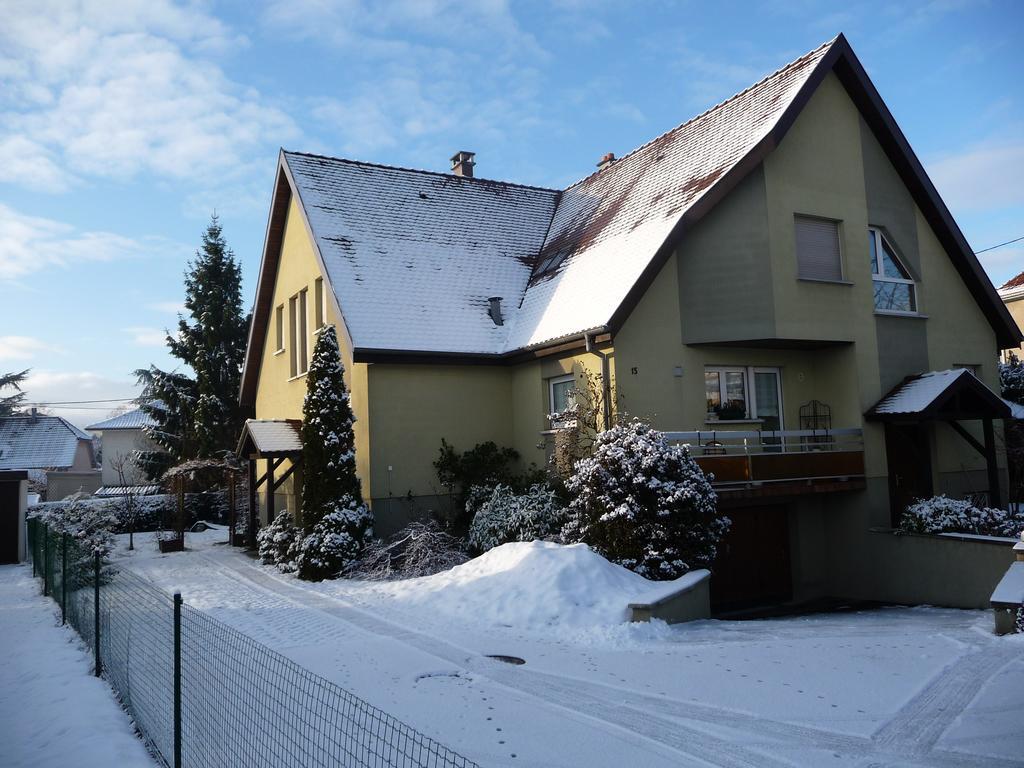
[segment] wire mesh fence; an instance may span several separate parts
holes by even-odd
[[[156,756],[173,768],[225,768],[243,765],[258,768],[281,768],[353,766],[359,768],[478,768],[476,764],[271,649],[163,591],[131,571],[105,562],[69,537],[50,530],[38,520],[28,520],[28,545],[34,573],[43,580],[44,590],[61,606],[63,616],[95,653],[97,670],[106,677]]]

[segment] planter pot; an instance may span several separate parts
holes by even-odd
[[[184,538],[176,538],[174,539],[163,539],[159,540],[159,548],[161,553],[176,552],[184,551]]]

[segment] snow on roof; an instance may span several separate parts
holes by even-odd
[[[265,420],[247,419],[241,436],[244,443],[247,433],[259,454],[288,453],[297,452],[302,450],[300,431],[300,423],[292,420]]]
[[[159,485],[152,484],[148,485],[102,486],[93,493],[93,497],[117,497],[129,495],[152,495],[159,494],[161,490]]]
[[[87,430],[96,431],[105,431],[119,429],[141,429],[147,426],[155,426],[155,421],[141,409],[136,409],[115,416],[100,422],[95,423],[86,427]]]
[[[872,410],[875,414],[904,414],[917,413],[924,410],[962,376],[975,376],[967,369],[952,369],[926,373],[904,383],[880,401]]]
[[[606,326],[685,213],[766,137],[834,42],[828,42],[735,96],[661,136],[561,192],[479,179],[397,168],[289,152],[283,154],[355,346],[364,349],[481,353],[504,353]],[[503,325],[496,324],[488,313],[490,297],[502,297]]]
[[[92,442],[92,437],[61,417],[40,415],[34,416],[22,415],[0,418],[0,470],[15,469],[59,469],[73,466],[79,441]]]
[[[497,353],[503,350],[508,327],[496,325],[489,315],[490,297],[502,297],[502,312],[512,314],[521,299],[559,197],[554,190],[286,152],[285,158],[350,333],[358,348]]]
[[[1024,405],[1004,398],[1002,398],[1004,403],[1010,408],[1012,418],[1016,420],[1024,420]]]

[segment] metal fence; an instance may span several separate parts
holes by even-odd
[[[104,562],[66,535],[56,533],[38,520],[28,520],[28,545],[34,574],[42,578],[44,592],[60,604],[63,620],[72,626],[95,653],[96,674],[106,677],[152,750],[164,763],[175,768],[232,768],[241,765],[263,768],[335,767],[382,768],[479,768],[476,764],[236,630],[183,603],[180,594],[170,595],[131,571]]]

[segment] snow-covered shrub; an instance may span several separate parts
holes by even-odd
[[[371,580],[387,580],[422,577],[449,570],[469,560],[463,541],[444,531],[436,520],[430,519],[411,523],[385,541],[376,539],[368,545],[360,559],[345,571],[345,575],[352,578]]]
[[[558,535],[567,521],[567,512],[550,487],[542,484],[533,484],[519,495],[508,485],[500,484],[491,490],[489,494],[476,508],[469,532],[468,541],[473,550],[481,553],[505,543],[548,539]]]
[[[1009,362],[998,365],[1002,397],[1018,403],[1024,403],[1024,363],[1014,358]]]
[[[569,520],[562,533],[566,543],[585,542],[609,560],[620,564],[650,579],[673,579],[696,567],[709,566],[715,557],[717,544],[729,528],[730,520],[718,513],[716,496],[707,478],[685,447],[669,444],[663,434],[636,419],[597,434],[592,456],[580,460],[566,484],[572,498],[569,509]]]
[[[333,509],[317,521],[312,530],[300,543],[297,564],[298,576],[303,579],[317,581],[336,576],[360,557],[366,545],[372,537],[372,516],[366,505],[354,498],[348,497],[335,505]]]
[[[109,554],[113,546],[115,531],[119,523],[110,503],[101,504],[91,503],[89,497],[83,494],[74,494],[58,505],[38,505],[34,507],[32,515],[48,526],[49,530],[58,534],[68,534],[79,547],[91,553],[98,553],[105,557]]]
[[[907,508],[899,521],[899,531],[930,534],[947,533],[963,533],[993,536],[1016,536],[1024,525],[1024,513],[1018,510],[1006,510],[984,507],[975,507],[970,501],[953,499],[941,495],[927,499],[919,500]]]
[[[293,516],[286,510],[282,510],[269,525],[262,528],[257,532],[258,555],[263,563],[275,565],[283,572],[295,572],[300,538],[300,532],[294,523]]]

